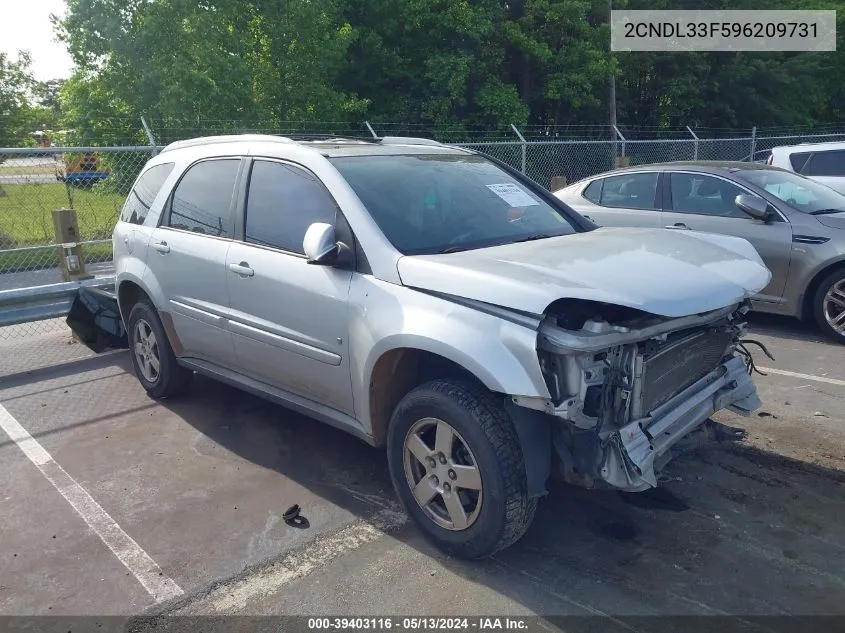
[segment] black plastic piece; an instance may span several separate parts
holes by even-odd
[[[295,504],[286,510],[283,514],[283,520],[287,525],[301,529],[309,528],[310,524],[306,517],[301,515],[301,509],[299,505]]]
[[[287,509],[283,514],[283,519],[286,523],[291,521],[300,515],[300,505],[296,504]]]
[[[547,484],[551,471],[551,431],[550,416],[538,411],[525,408],[517,405],[507,398],[504,404],[506,410],[515,427],[521,444],[525,466],[529,497],[534,498],[545,496],[548,492]]]
[[[100,353],[109,348],[128,349],[128,337],[120,313],[116,296],[113,292],[100,289],[83,287],[78,290],[66,319],[67,324],[83,344],[96,353]]]

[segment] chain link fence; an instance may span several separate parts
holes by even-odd
[[[153,148],[113,147],[81,147],[77,148],[32,148],[0,149],[0,291],[50,285],[64,281],[59,261],[64,254],[54,225],[53,210],[73,208],[76,212],[79,233],[73,243],[81,245],[86,274],[97,277],[113,275],[111,234],[129,188],[145,163],[152,156]],[[63,328],[61,321],[47,320],[26,323],[0,328],[0,339],[26,337]]]
[[[0,291],[54,284],[63,281],[59,261],[63,252],[57,240],[51,212],[63,208],[75,208],[86,272],[96,277],[112,275],[111,233],[129,188],[147,160],[162,147],[137,145],[120,147],[40,147],[0,149]],[[254,132],[331,137],[345,131],[348,136],[368,137],[398,135],[425,137],[487,153],[524,173],[544,187],[550,188],[555,177],[569,183],[615,168],[621,156],[631,166],[674,161],[699,160],[763,161],[774,146],[845,139],[844,133],[757,135],[755,130],[750,135],[727,138],[699,138],[689,129],[686,138],[643,138],[644,134],[629,134],[627,139],[618,129],[613,139],[607,139],[607,128],[593,126],[586,131],[543,127],[498,129],[482,131],[434,130],[420,126],[379,123],[368,123],[339,130],[328,124],[316,127],[320,132],[309,133],[302,127],[287,126],[282,129],[225,127],[217,130],[207,125],[167,131],[145,128],[144,135],[152,142],[168,142],[201,134]],[[0,340],[34,336],[64,328],[62,321],[53,319],[0,327]],[[598,130],[603,130],[604,139],[596,138]]]

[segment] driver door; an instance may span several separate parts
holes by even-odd
[[[759,301],[781,302],[790,266],[792,243],[792,226],[778,214],[772,222],[766,223],[752,218],[737,207],[734,201],[738,194],[756,195],[723,178],[698,172],[667,172],[665,176],[666,194],[662,216],[665,228],[675,230],[692,230],[727,235],[744,238],[752,244],[772,274],[771,282],[754,298]]]
[[[348,294],[353,272],[327,266],[309,265],[302,248],[305,231],[314,222],[336,223],[345,221],[328,191],[314,175],[297,166],[271,159],[257,159],[252,162],[243,214],[239,223],[243,228],[242,239],[233,241],[227,253],[226,270],[231,310],[230,327],[241,373],[257,380],[348,414],[354,415],[349,359]]]

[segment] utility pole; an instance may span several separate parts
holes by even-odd
[[[615,73],[611,72],[609,83],[609,121],[611,138],[616,138],[615,131],[617,123],[617,112],[616,89]],[[608,20],[608,25],[610,25],[612,10],[612,0],[607,0]],[[612,68],[613,56],[611,50],[609,53],[609,58]]]

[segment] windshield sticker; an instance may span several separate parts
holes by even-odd
[[[519,187],[513,184],[492,184],[486,185],[489,189],[512,207],[525,207],[541,204]]]

